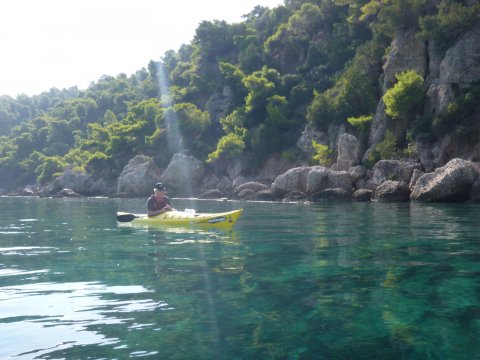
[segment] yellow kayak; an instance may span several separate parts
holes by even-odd
[[[238,209],[233,211],[218,213],[198,213],[192,210],[180,211],[175,210],[166,212],[155,216],[148,216],[145,214],[136,214],[121,212],[117,212],[117,220],[120,222],[132,222],[133,224],[144,225],[186,226],[215,227],[232,227],[242,213],[243,209]]]

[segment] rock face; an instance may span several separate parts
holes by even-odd
[[[348,172],[342,171],[334,171],[330,169],[320,166],[313,166],[307,175],[307,182],[306,193],[310,195],[327,189],[340,188],[345,190],[352,193],[353,181],[351,176]]]
[[[339,135],[337,147],[337,152],[338,152],[336,164],[332,168],[335,170],[343,170],[348,171],[352,167],[358,165],[359,161],[360,153],[360,144],[357,138],[353,135],[346,133]]]
[[[427,66],[427,49],[425,43],[417,38],[414,31],[398,31],[391,44],[391,50],[388,58],[384,66],[384,77],[383,94],[389,88],[393,86],[396,82],[396,74],[408,70],[414,70],[423,77],[425,77]],[[376,112],[372,121],[369,139],[369,149],[364,156],[363,160],[367,159],[369,154],[377,144],[383,140],[387,129],[387,116],[385,113],[385,105],[381,99],[378,104]]]
[[[480,63],[479,59],[480,53],[480,22],[473,29],[463,35],[455,45],[448,50],[438,66],[438,78],[432,79],[431,84],[427,92],[427,112],[435,112],[437,113],[446,109],[448,105],[454,98],[455,87],[460,89],[468,87],[473,82],[480,80]]]
[[[414,170],[421,170],[421,165],[413,160],[382,160],[377,162],[373,168],[373,173],[372,180],[375,185],[379,185],[388,180],[402,181],[409,184],[413,174]]]
[[[401,181],[389,181],[384,182],[379,186],[377,188],[374,195],[373,200],[381,202],[391,202],[408,201],[410,194],[410,190],[408,186],[405,182]]]
[[[124,193],[141,196],[145,196],[151,193],[155,183],[160,180],[161,172],[160,170],[152,158],[144,156],[136,156],[130,160],[123,170],[118,180],[117,193]]]
[[[74,171],[74,170],[70,168],[65,170],[59,178],[55,179],[52,185],[52,189],[56,189],[59,191],[65,188],[70,189],[76,193],[86,196],[108,195],[114,192],[113,190],[103,179],[95,180],[88,174],[86,173]]]
[[[314,154],[315,152],[312,145],[312,141],[326,145],[331,149],[335,149],[337,145],[339,136],[345,132],[345,128],[343,125],[339,125],[333,124],[329,125],[326,131],[322,131],[316,130],[310,123],[307,124],[298,141],[297,142],[297,146],[301,151],[304,155],[306,159],[310,159]]]
[[[432,173],[427,173],[420,177],[413,188],[411,196],[411,200],[429,202],[464,201],[468,199],[470,189],[478,175],[475,170],[471,162],[457,158],[448,162],[445,166],[438,168]]]
[[[276,197],[282,197],[286,194],[290,193],[294,191],[298,191],[306,193],[307,183],[307,176],[312,167],[296,167],[298,168],[293,168],[278,176],[274,181],[272,185],[272,190]]]
[[[204,174],[205,170],[203,163],[195,157],[182,153],[176,153],[162,175],[160,180],[166,184],[169,189],[169,194],[172,196],[187,197],[193,197],[198,192],[200,180]]]

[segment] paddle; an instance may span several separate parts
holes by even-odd
[[[139,216],[129,213],[122,213],[117,215],[117,220],[120,222],[129,222],[133,220]]]

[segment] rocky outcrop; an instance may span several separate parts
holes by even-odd
[[[480,22],[475,27],[466,33],[456,42],[454,46],[447,50],[445,56],[437,66],[430,64],[432,69],[438,68],[438,77],[430,79],[430,85],[427,92],[427,113],[437,113],[445,110],[455,97],[455,93],[456,89],[462,89],[467,87],[474,82],[480,80],[480,63],[479,59],[480,55]],[[431,64],[433,60],[439,60],[431,55]],[[436,53],[436,49],[431,49],[432,54]]]
[[[433,172],[425,174],[418,179],[412,191],[410,199],[416,201],[431,202],[464,201],[468,199],[470,189],[478,175],[472,163],[468,161],[457,158],[448,162],[445,166],[438,168]]]
[[[351,175],[345,171],[334,171],[328,168],[320,166],[313,166],[307,175],[306,193],[310,195],[327,189],[341,188],[351,193],[353,187],[353,183]]]
[[[312,158],[312,156],[316,153],[312,145],[312,141],[314,141],[321,144],[326,145],[331,149],[336,149],[337,144],[339,136],[345,132],[345,126],[343,125],[332,124],[327,127],[326,131],[318,131],[315,127],[308,123],[302,133],[296,144],[307,160]]]
[[[310,196],[310,201],[313,202],[336,201],[336,202],[341,201],[347,201],[352,200],[352,193],[342,188],[331,188],[322,190]]]
[[[151,193],[155,183],[160,180],[161,171],[152,158],[145,156],[136,156],[130,160],[123,170],[118,180],[117,193],[123,193],[141,196],[145,196]]]
[[[263,191],[269,190],[269,187],[261,183],[257,182],[247,182],[236,188],[235,188],[233,192],[234,198],[245,200],[254,200],[258,192]]]
[[[308,167],[303,167],[293,168],[278,176],[274,181],[272,185],[272,190],[276,197],[282,197],[286,194],[296,191],[306,193],[307,185],[307,177],[312,167]]]
[[[355,191],[352,196],[353,200],[361,202],[366,202],[370,201],[374,194],[374,192],[373,190],[365,189],[358,189],[360,190]]]
[[[388,180],[401,181],[409,185],[414,170],[421,170],[421,166],[419,163],[412,160],[381,160],[374,165],[373,169],[373,173],[372,180],[375,185],[379,185]]]
[[[405,182],[401,181],[393,181],[389,180],[384,182],[378,186],[375,192],[372,200],[380,202],[397,202],[408,201],[410,194],[410,190],[408,186]]]
[[[184,197],[193,197],[198,191],[199,185],[205,170],[203,162],[193,156],[183,153],[176,153],[159,179],[166,184],[169,189],[169,193],[171,196]]]
[[[360,154],[360,143],[357,138],[353,135],[346,133],[339,135],[337,146],[337,159],[336,163],[332,167],[332,169],[336,170],[340,170],[348,171],[350,168],[359,164]]]
[[[92,176],[86,173],[73,170],[72,168],[68,168],[48,186],[48,190],[47,192],[53,195],[64,189],[70,189],[76,193],[86,196],[107,195],[114,193],[113,189],[105,180],[101,178],[97,180],[93,179]]]

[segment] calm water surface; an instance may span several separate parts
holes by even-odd
[[[368,203],[309,205],[175,200],[176,208],[195,208],[199,211],[220,211],[242,207],[246,210],[232,231],[119,227],[114,217],[117,210],[143,212],[144,200],[0,198],[0,359],[122,359],[139,357],[155,359],[480,359],[480,205],[372,204]]]

